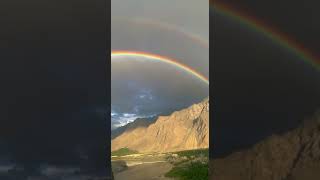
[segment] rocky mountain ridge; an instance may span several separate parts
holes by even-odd
[[[135,129],[141,127],[147,127],[151,124],[155,122],[156,118],[157,117],[152,117],[148,118],[138,118],[134,121],[127,124],[116,129],[111,131],[111,139],[113,139],[120,135],[126,131],[134,130]]]
[[[206,99],[185,109],[175,112],[168,116],[159,116],[155,122],[147,126],[139,126],[134,129],[130,129],[129,131],[125,131],[120,135],[112,140],[112,151],[125,147],[142,152],[168,152],[204,148],[208,148],[209,144],[209,98]]]
[[[314,117],[307,120],[299,127],[282,135],[274,135],[260,142],[250,149],[234,153],[224,158],[211,160],[210,163],[210,179],[237,180],[300,180],[304,179],[309,180],[316,180],[320,179],[320,113],[318,112]]]

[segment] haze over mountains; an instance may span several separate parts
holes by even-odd
[[[169,152],[194,149],[208,148],[209,144],[209,98],[207,98],[199,103],[182,110],[173,112],[170,116],[159,116],[155,121],[151,121],[140,119],[126,127],[123,131],[113,136],[111,151],[114,151],[125,147],[134,150],[141,152]]]
[[[250,149],[237,152],[223,158],[211,160],[210,163],[210,173],[211,171],[210,179],[237,180],[316,180],[320,179],[320,113],[318,112],[314,117],[307,120],[297,128],[282,135],[274,135],[262,141],[254,146]]]

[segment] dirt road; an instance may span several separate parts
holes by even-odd
[[[171,163],[165,162],[157,162],[155,163],[151,163],[141,164],[133,166],[128,167],[128,169],[119,173],[115,174],[115,180],[172,180],[172,179],[164,177],[164,174],[169,171],[172,167]]]

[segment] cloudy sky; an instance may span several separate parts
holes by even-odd
[[[165,56],[191,67],[208,78],[209,70],[209,54],[208,50],[209,24],[209,16],[208,1],[204,0],[195,1],[191,0],[165,0],[161,1],[149,0],[139,0],[135,1],[127,0],[112,0],[111,27],[111,43],[113,51],[117,50],[138,51]],[[112,103],[112,124],[113,128],[123,125],[134,120],[139,117],[148,117],[163,114],[167,114],[175,110],[181,109],[200,101],[204,98],[208,96],[208,85],[202,82],[188,73],[176,67],[163,63],[155,62],[151,60],[143,60],[138,58],[122,57],[121,60],[112,60],[112,95],[111,99]]]
[[[24,173],[33,173],[39,169],[42,164],[47,164],[51,167],[70,166],[87,166],[82,169],[94,169],[100,173],[105,173],[110,170],[106,167],[107,158],[105,154],[111,149],[106,147],[107,129],[106,117],[96,110],[102,109],[106,110],[109,103],[106,94],[107,87],[106,66],[106,61],[108,57],[106,53],[107,45],[105,37],[108,31],[105,26],[106,22],[104,2],[93,0],[54,0],[39,1],[35,0],[26,1],[18,0],[3,0],[0,7],[2,27],[0,31],[0,60],[1,83],[0,98],[0,171],[10,167],[19,166],[26,168]],[[0,179],[5,179],[1,171]],[[88,158],[83,158],[84,153]]]
[[[320,108],[320,75],[319,70],[287,48],[254,29],[247,26],[237,20],[216,11],[212,11],[210,21],[211,37],[214,47],[212,53],[215,66],[211,70],[213,74],[214,91],[212,95],[215,100],[213,101],[214,111],[212,115],[210,139],[215,148],[211,153],[212,157],[222,157],[231,153],[250,147],[273,134],[281,134],[297,126],[305,119],[312,116],[315,111]],[[316,53],[319,48],[319,42],[314,42],[319,36],[320,23],[316,20],[320,13],[314,7],[318,7],[319,1],[298,2],[288,1],[252,1],[218,0],[234,7],[238,10],[269,24],[274,28],[300,43],[302,47],[312,50]]]

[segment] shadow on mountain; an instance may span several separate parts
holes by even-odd
[[[212,159],[210,162],[210,179],[237,180],[297,180],[301,179],[316,180],[320,179],[320,117],[320,111],[314,116],[306,120],[296,128],[288,132],[281,135],[273,135],[255,145],[251,148],[246,150],[236,152],[226,157],[222,158]]]
[[[119,136],[123,133],[125,132],[129,132],[137,128],[141,127],[145,128],[156,121],[157,117],[151,117],[149,118],[137,118],[136,120],[125,125],[111,131],[111,140]]]

